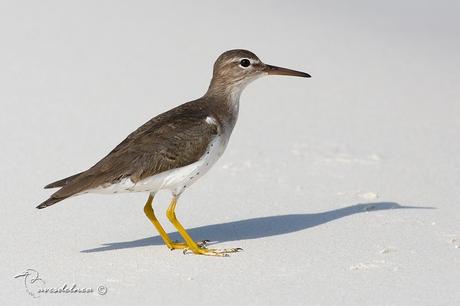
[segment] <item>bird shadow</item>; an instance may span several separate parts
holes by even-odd
[[[210,239],[214,242],[224,242],[242,240],[254,239],[279,235],[290,233],[307,229],[345,217],[356,214],[377,211],[400,209],[436,209],[432,207],[404,206],[394,202],[378,202],[374,203],[357,204],[324,212],[307,214],[291,214],[262,217],[197,227],[187,230],[192,237],[196,239]],[[119,242],[107,243],[95,248],[82,250],[81,253],[90,253],[99,252],[164,244],[160,236],[155,236],[135,240]],[[181,240],[181,236],[176,232],[170,234],[171,239],[176,240]]]

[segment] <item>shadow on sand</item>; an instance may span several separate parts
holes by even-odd
[[[188,233],[196,240],[209,239],[214,242],[223,242],[252,239],[280,235],[303,230],[345,217],[356,214],[361,213],[385,210],[402,209],[434,209],[430,207],[403,206],[397,203],[391,202],[378,202],[374,203],[359,204],[319,213],[309,214],[293,214],[272,216],[248,219],[218,224],[209,225],[188,229]],[[155,236],[129,241],[108,243],[96,248],[84,250],[80,251],[84,253],[89,253],[156,245],[164,245],[160,236]],[[182,240],[176,231],[169,236],[174,240]]]

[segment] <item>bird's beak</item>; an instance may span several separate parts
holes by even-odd
[[[25,272],[24,273],[16,275],[16,276],[13,277],[15,278],[24,277],[28,274]]]
[[[265,70],[268,74],[269,75],[285,75],[289,76],[304,77],[309,78],[312,76],[307,73],[289,69],[275,66],[269,65],[265,65]]]

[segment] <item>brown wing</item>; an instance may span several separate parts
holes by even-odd
[[[204,154],[208,145],[218,133],[217,125],[206,123],[207,111],[197,102],[189,102],[154,118],[142,126],[131,134],[105,157],[92,167],[74,178],[55,193],[46,201],[41,204],[36,208],[44,208],[75,194],[107,184],[115,183],[124,178],[129,177],[134,183],[150,176],[172,169],[188,165],[200,159]]]

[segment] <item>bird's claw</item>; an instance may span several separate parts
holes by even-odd
[[[184,255],[188,254],[192,254],[211,256],[225,257],[229,257],[229,253],[234,253],[238,252],[243,251],[243,249],[238,247],[238,248],[215,249],[208,249],[205,247],[200,247],[197,249],[184,248],[183,253]]]
[[[188,249],[188,245],[184,242],[179,242],[178,240],[174,240],[171,245],[168,245],[169,249],[172,251],[176,249]],[[211,241],[209,240],[204,240],[200,241],[197,241],[196,244],[201,248],[206,248],[208,243]]]

